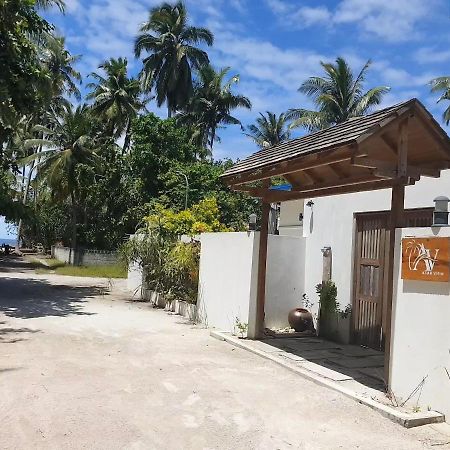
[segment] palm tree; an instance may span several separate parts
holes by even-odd
[[[129,78],[127,74],[127,59],[124,58],[112,59],[103,63],[98,67],[106,73],[105,77],[93,72],[90,76],[96,80],[86,86],[92,90],[86,98],[94,100],[93,111],[98,118],[105,123],[109,134],[116,139],[125,134],[125,138],[123,148],[124,153],[128,150],[131,138],[131,127],[132,121],[145,106],[147,100],[141,100],[140,95],[141,94],[139,81],[133,78]]]
[[[192,68],[197,69],[210,62],[206,52],[194,46],[203,43],[209,46],[213,45],[213,34],[205,28],[194,27],[187,24],[187,11],[183,2],[178,1],[174,6],[164,2],[161,6],[151,10],[148,21],[141,26],[139,34],[135,42],[135,56],[139,58],[144,51],[150,54],[143,59],[143,68],[141,74],[141,79],[144,89],[148,92],[155,88],[156,98],[159,107],[166,101],[169,118],[177,110],[183,107],[191,96],[193,88],[192,75]]]
[[[311,77],[302,84],[298,90],[313,99],[317,107],[317,111],[301,109],[293,109],[289,111],[288,117],[294,120],[290,127],[306,127],[310,132],[326,128],[335,124],[342,123],[350,118],[365,115],[376,105],[380,104],[383,95],[391,89],[385,86],[374,87],[364,93],[364,82],[371,63],[370,59],[355,78],[347,62],[343,58],[338,57],[335,64],[320,62],[326,73],[325,77]]]
[[[256,119],[256,123],[248,126],[248,133],[244,133],[250,138],[261,148],[267,148],[276,145],[289,139],[291,133],[288,124],[288,119],[286,113],[282,113],[278,116],[274,113],[267,111],[267,116],[260,112],[260,117]]]
[[[227,125],[240,125],[243,130],[241,122],[235,117],[230,114],[233,110],[240,107],[251,109],[251,101],[245,96],[233,93],[232,89],[235,84],[239,82],[239,76],[235,75],[225,82],[224,80],[230,69],[229,67],[221,69],[217,72],[212,66],[208,65],[199,69],[193,96],[187,106],[185,111],[181,114],[179,119],[181,123],[187,125],[193,132],[193,136],[196,143],[206,148],[212,150],[214,142],[219,139],[217,135],[217,129],[222,126]]]
[[[431,87],[431,92],[442,92],[442,94],[437,101],[438,103],[444,100],[450,101],[450,76],[443,76],[434,79],[430,81]],[[443,119],[446,125],[449,125],[450,121],[450,107],[449,105],[443,114]]]
[[[78,100],[82,99],[77,84],[81,84],[81,76],[79,72],[75,70],[73,66],[80,60],[80,56],[76,55],[71,55],[65,46],[65,37],[56,37],[47,33],[44,37],[44,44],[41,49],[43,62],[49,74],[49,79],[53,96],[73,95]]]
[[[28,146],[42,145],[46,149],[21,160],[23,164],[27,164],[33,160],[38,160],[37,166],[39,170],[37,177],[38,181],[44,181],[51,191],[53,196],[61,200],[70,198],[72,213],[72,248],[76,249],[77,233],[77,209],[79,202],[80,175],[79,170],[81,166],[97,167],[99,160],[95,150],[96,138],[92,135],[93,129],[93,123],[90,110],[85,104],[74,109],[71,105],[60,117],[50,111],[48,121],[48,127],[35,127],[45,135],[46,139],[32,139],[27,142]]]

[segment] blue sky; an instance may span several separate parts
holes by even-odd
[[[346,0],[332,1],[310,0],[186,0],[192,24],[210,28],[215,36],[215,45],[208,50],[212,64],[217,67],[231,66],[230,74],[240,74],[238,91],[249,97],[253,105],[252,111],[240,110],[235,113],[245,126],[252,123],[259,112],[269,110],[279,113],[293,107],[313,107],[308,99],[296,90],[307,77],[321,74],[320,61],[332,61],[338,56],[344,56],[356,71],[370,58],[373,62],[367,81],[367,86],[386,85],[391,87],[391,92],[384,98],[383,107],[417,96],[440,122],[444,104],[436,105],[436,95],[430,94],[427,84],[430,79],[450,73],[450,0]],[[74,54],[83,55],[77,67],[84,76],[95,70],[100,62],[110,57],[128,57],[131,73],[138,74],[141,63],[133,57],[133,41],[140,23],[146,20],[150,8],[161,3],[156,0],[66,0],[67,11],[64,16],[55,12],[47,13],[48,18],[57,25],[59,32],[66,36],[68,49]],[[235,126],[220,131],[221,142],[216,145],[214,157],[243,158],[255,150],[255,145]],[[166,109],[158,110],[153,104],[150,109],[165,118]],[[6,235],[0,223],[0,236]]]

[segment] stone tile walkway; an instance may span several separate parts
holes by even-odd
[[[351,345],[342,345],[314,337],[284,338],[270,337],[260,341],[241,339],[228,333],[211,330],[211,336],[264,357],[314,382],[340,392],[358,402],[378,411],[383,415],[408,428],[425,424],[443,422],[445,419],[443,415],[434,411],[415,411],[409,404],[402,407],[395,407],[386,394],[384,378],[384,353],[370,349]]]
[[[352,345],[343,345],[313,337],[311,338],[297,338],[293,339],[287,338],[268,338],[258,342],[254,341],[248,341],[249,345],[256,345],[258,349],[286,359],[295,363],[303,368],[316,373],[320,376],[348,385],[350,380],[358,383],[352,383],[359,393],[377,397],[380,401],[384,396],[385,402],[389,402],[384,393],[384,353],[377,351]]]

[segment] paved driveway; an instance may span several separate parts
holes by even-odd
[[[108,280],[36,275],[19,261],[15,265],[0,263],[0,449],[327,449],[396,449],[450,448],[444,426],[429,426],[407,431],[351,400],[301,378],[267,361],[209,337],[207,331],[186,323],[179,317],[152,309],[148,305],[129,302],[123,281],[116,284],[108,294]]]

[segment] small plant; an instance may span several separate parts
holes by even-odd
[[[243,338],[244,338],[247,332],[248,328],[248,324],[240,321],[239,317],[236,317],[235,320],[235,327],[238,331],[240,336],[238,337]]]
[[[352,311],[352,307],[349,303],[345,308],[344,310],[340,310],[339,312],[339,316],[343,319],[345,319],[351,316]]]
[[[338,313],[340,306],[337,300],[337,287],[333,281],[329,280],[321,283],[316,286],[316,291],[319,295],[320,310],[321,314],[326,315],[332,315]]]
[[[302,302],[303,306],[305,309],[310,310],[314,305],[315,304],[311,302],[307,294],[305,292],[302,296]]]

